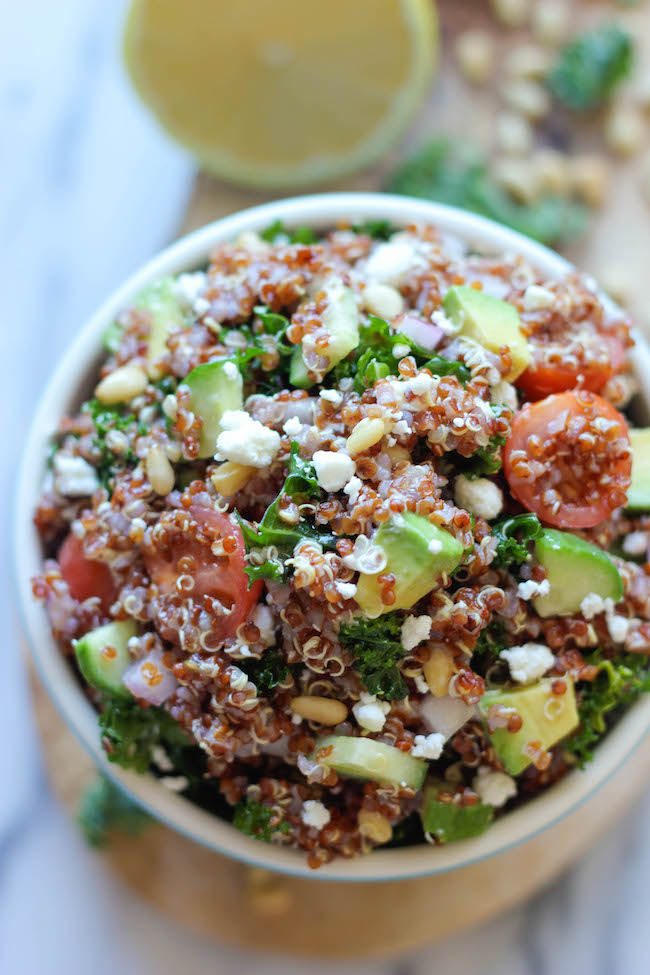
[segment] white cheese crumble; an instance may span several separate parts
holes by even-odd
[[[503,806],[510,799],[517,795],[517,786],[515,780],[504,772],[492,770],[487,766],[481,766],[472,783],[472,787],[483,803],[490,805],[496,808]]]
[[[215,460],[227,460],[257,468],[264,468],[270,465],[280,448],[281,438],[277,432],[252,419],[249,414],[241,410],[229,411],[224,413],[221,419],[222,430],[217,439]]]
[[[399,343],[394,346],[392,350],[392,354],[395,359],[400,359],[404,357],[409,355],[411,351],[411,346],[404,343]]]
[[[422,694],[426,694],[429,692],[429,688],[425,678],[422,674],[418,674],[414,676],[414,680],[418,693]]]
[[[641,531],[635,531],[626,536],[623,541],[622,546],[623,550],[626,554],[635,556],[644,555],[648,548],[648,537],[646,533]]]
[[[324,804],[317,800],[306,800],[303,805],[301,816],[303,822],[306,826],[321,830],[331,821],[331,814]]]
[[[492,404],[502,404],[515,412],[518,408],[518,395],[515,386],[504,380],[500,379],[499,381],[490,387],[490,400]]]
[[[59,452],[54,455],[53,463],[54,481],[54,488],[61,495],[68,497],[80,497],[92,495],[98,487],[99,483],[95,469],[85,460],[81,457],[67,455]]]
[[[210,302],[203,297],[198,297],[194,302],[193,309],[197,316],[201,317],[206,314],[210,310],[211,306]]]
[[[406,420],[402,419],[399,420],[393,425],[392,432],[395,436],[409,436],[412,432],[412,428],[408,424]]]
[[[550,583],[548,579],[544,579],[539,583],[533,580],[527,580],[518,584],[518,595],[521,600],[529,600],[535,597],[546,596],[550,591]]]
[[[355,464],[351,457],[343,452],[327,451],[316,451],[313,456],[313,461],[317,476],[317,480],[320,487],[329,492],[335,492],[343,489],[355,472]]]
[[[580,610],[587,621],[590,620],[600,613],[605,612],[609,603],[613,608],[613,600],[605,600],[599,595],[595,593],[590,593],[584,597],[580,604]]]
[[[188,778],[184,776],[162,776],[159,781],[164,787],[173,792],[179,793],[185,790],[189,784]]]
[[[360,701],[354,705],[352,710],[358,724],[366,730],[373,732],[379,732],[382,730],[391,707],[390,703],[378,700],[376,696],[362,691]]]
[[[274,645],[276,641],[276,630],[274,617],[272,612],[269,607],[263,604],[258,604],[255,608],[252,614],[251,619],[260,632],[261,641],[265,643],[267,647]]]
[[[356,595],[357,589],[356,584],[348,582],[341,582],[337,581],[335,584],[336,589],[344,599],[348,599],[352,598]]]
[[[405,235],[396,235],[392,240],[378,245],[367,259],[365,267],[366,277],[371,281],[383,284],[397,286],[403,283],[411,269],[419,264],[416,242]]]
[[[174,296],[185,309],[189,310],[194,306],[196,301],[206,284],[206,274],[202,270],[197,272],[180,274],[173,286],[173,290]]]
[[[525,644],[501,651],[500,657],[507,661],[512,678],[519,683],[526,684],[532,683],[539,679],[553,666],[555,659],[550,649],[546,645],[530,642]]]
[[[283,431],[289,436],[294,436],[300,433],[303,425],[297,416],[292,416],[283,424]]]
[[[627,637],[630,626],[633,621],[621,615],[616,615],[614,600],[610,597],[603,598],[595,593],[590,593],[581,601],[580,610],[587,621],[602,613],[605,613],[607,626],[611,639],[616,643],[624,643]]]
[[[421,758],[430,760],[434,760],[439,758],[444,747],[445,741],[444,735],[435,732],[425,736],[423,735],[416,735],[414,739],[414,746],[411,751],[411,756],[415,758]]]
[[[523,303],[525,311],[534,311],[546,309],[552,306],[555,300],[555,294],[547,288],[534,284],[532,284],[527,287],[523,297]]]
[[[487,478],[480,478],[471,479],[462,474],[456,477],[454,488],[455,501],[457,505],[467,511],[488,521],[492,520],[498,516],[503,509],[503,496],[499,487]]]
[[[354,475],[343,488],[344,493],[348,496],[351,504],[356,504],[362,487],[362,482],[360,478]]]
[[[326,389],[320,391],[319,395],[321,399],[328,401],[336,405],[340,405],[343,399],[342,395],[339,391],[332,389]]]
[[[411,615],[405,619],[401,629],[401,642],[402,646],[406,651],[410,651],[428,638],[431,630],[432,620],[428,615],[422,615],[418,617]]]
[[[237,367],[234,362],[228,361],[224,363],[223,370],[225,376],[230,380],[237,380],[239,376],[239,371]]]

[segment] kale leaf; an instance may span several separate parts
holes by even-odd
[[[266,650],[260,659],[240,661],[240,664],[250,680],[255,684],[260,694],[267,692],[284,682],[289,674],[289,668],[281,654],[276,650]]]
[[[564,748],[576,756],[581,767],[592,759],[595,745],[607,730],[609,720],[619,708],[631,705],[642,693],[650,691],[650,673],[648,669],[648,659],[642,654],[620,654],[614,660],[603,659],[598,652],[589,658],[588,663],[599,664],[599,673],[592,682],[583,682],[579,687],[581,699],[579,706],[580,725],[575,733],[564,742]]]
[[[97,848],[105,847],[109,841],[111,834],[118,832],[130,835],[136,835],[144,829],[151,820],[149,815],[135,803],[120,789],[104,776],[100,775],[83,793],[77,815],[77,822],[86,840],[90,846]]]
[[[185,752],[196,750],[185,733],[169,714],[160,707],[141,708],[135,701],[112,700],[107,700],[99,715],[99,724],[102,734],[103,745],[109,761],[142,774],[148,770],[152,762],[152,749],[158,745],[164,747],[176,767],[180,767],[186,757]]]
[[[633,45],[631,36],[617,24],[609,23],[581,34],[564,47],[547,77],[547,85],[556,98],[574,111],[583,112],[598,108],[606,101],[620,82],[629,75],[633,62]]]
[[[293,231],[289,231],[281,220],[276,220],[260,233],[260,237],[264,240],[270,243],[276,242],[278,238],[288,238],[290,243],[296,243],[306,245],[310,245],[316,243],[320,237],[310,228],[305,226],[297,227]]]
[[[90,414],[95,428],[95,436],[92,442],[99,454],[99,458],[95,466],[99,481],[110,492],[110,485],[117,472],[122,469],[136,466],[137,460],[135,452],[130,448],[123,453],[117,453],[109,447],[106,441],[107,435],[112,431],[125,432],[133,432],[133,428],[137,421],[134,414],[125,414],[119,406],[107,406],[94,397],[82,406],[82,412]],[[137,433],[145,433],[145,429],[138,427]]]
[[[236,805],[233,820],[233,825],[246,835],[268,843],[272,842],[274,832],[287,833],[290,829],[290,824],[284,821],[276,824],[276,815],[270,807],[258,802],[247,800]]]
[[[287,463],[288,474],[283,489],[283,493],[292,497],[303,496],[314,498],[319,498],[322,492],[318,484],[316,472],[313,462],[302,459],[299,454],[299,445],[296,441],[292,441],[290,447],[290,454]]]
[[[385,188],[391,192],[434,200],[473,211],[502,223],[546,244],[564,243],[582,234],[586,227],[588,211],[582,205],[557,197],[547,195],[531,206],[516,203],[490,176],[484,156],[464,142],[441,138],[424,145],[393,174]]]
[[[529,543],[542,534],[542,527],[536,515],[530,513],[526,513],[503,520],[492,528],[492,534],[497,540],[496,554],[492,563],[495,567],[506,568],[512,565],[520,565],[527,561],[529,554]]]
[[[391,225],[389,221],[380,219],[368,220],[359,224],[353,225],[353,229],[356,234],[371,236],[373,239],[388,240],[393,234],[397,232],[397,228]]]
[[[506,648],[505,635],[506,631],[504,623],[499,620],[494,620],[481,630],[473,651],[474,654],[482,655]]]
[[[342,624],[339,631],[339,639],[342,645],[354,655],[354,663],[368,692],[386,700],[401,700],[407,695],[408,689],[396,663],[404,657],[405,651],[401,643],[401,619],[394,613],[385,613],[377,619],[355,619],[351,622]]]

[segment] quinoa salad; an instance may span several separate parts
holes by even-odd
[[[628,320],[581,274],[548,281],[518,255],[482,256],[431,226],[394,227],[378,221],[338,226],[324,234],[276,225],[214,248],[207,267],[154,282],[108,328],[92,397],[58,424],[35,517],[45,558],[32,590],[46,608],[54,636],[98,714],[103,746],[111,762],[147,774],[258,840],[302,851],[311,867],[391,846],[446,843],[478,835],[504,813],[525,803],[584,763],[625,708],[650,687],[650,430],[632,428],[625,411],[636,390],[626,354],[632,345]]]

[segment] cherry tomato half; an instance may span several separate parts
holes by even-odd
[[[103,611],[107,614],[110,607],[117,597],[117,589],[109,567],[104,563],[86,558],[81,541],[74,534],[70,533],[63,542],[58,553],[58,562],[62,577],[67,584],[72,597],[80,602],[94,596],[98,596]]]
[[[621,370],[625,364],[625,348],[622,340],[613,334],[595,333],[592,340],[585,339],[582,351],[589,351],[591,355],[574,364],[566,361],[555,361],[567,353],[557,347],[536,343],[534,336],[528,341],[532,349],[533,359],[531,364],[518,379],[516,383],[528,399],[537,400],[551,394],[573,389],[579,384],[591,392],[599,393],[613,375]]]

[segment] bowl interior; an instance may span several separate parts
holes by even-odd
[[[380,851],[352,861],[334,861],[314,873],[307,866],[303,854],[253,841],[228,824],[161,786],[154,777],[134,774],[109,763],[101,747],[96,713],[82,692],[74,674],[53,640],[44,610],[33,599],[29,579],[41,570],[42,550],[31,518],[44,474],[47,444],[61,416],[80,402],[90,387],[101,355],[101,337],[106,327],[145,285],[160,276],[203,267],[214,244],[237,237],[243,230],[259,230],[280,219],[290,228],[306,224],[319,231],[344,220],[386,219],[397,227],[427,221],[485,253],[520,252],[548,278],[558,277],[571,266],[561,257],[529,239],[474,214],[423,201],[380,194],[339,193],[297,198],[260,206],[217,221],[170,246],[126,282],[84,326],[55,371],[38,406],[27,441],[17,484],[15,528],[15,560],[20,606],[32,656],[48,690],[69,726],[100,768],[153,815],[189,837],[217,851],[272,870],[324,879],[357,881],[390,880],[434,874],[458,868],[496,854],[537,834],[577,807],[614,773],[642,739],[650,725],[650,697],[633,705],[599,747],[594,761],[583,771],[572,772],[552,789],[498,820],[483,836],[444,847],[417,847]],[[650,349],[639,336],[632,356],[642,390],[634,405],[635,417],[640,424],[650,419]]]

